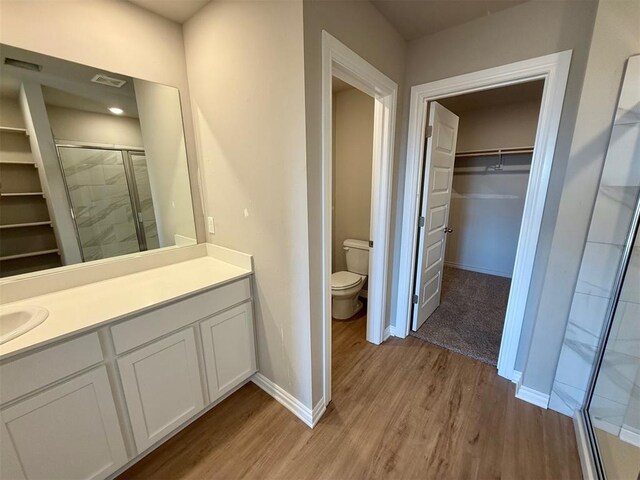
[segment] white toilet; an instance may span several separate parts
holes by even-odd
[[[358,298],[368,274],[369,262],[369,245],[367,241],[352,239],[346,239],[343,243],[346,256],[347,271],[340,271],[332,274],[332,314],[333,318],[341,320],[349,319],[361,310],[363,306],[362,302]]]

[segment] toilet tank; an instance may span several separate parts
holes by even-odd
[[[369,259],[369,245],[368,241],[353,239],[346,239],[343,243],[346,256],[347,271],[363,275],[368,275]]]

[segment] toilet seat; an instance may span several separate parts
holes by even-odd
[[[362,276],[351,272],[345,271],[340,271],[332,274],[331,281],[332,290],[343,290],[351,288],[357,285],[362,281]]]

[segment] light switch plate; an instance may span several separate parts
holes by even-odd
[[[210,217],[207,217],[208,228],[208,232],[211,234],[215,234],[215,229],[213,217],[209,216]]]

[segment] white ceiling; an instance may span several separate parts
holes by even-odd
[[[519,4],[528,0],[372,0],[373,4],[404,38],[409,41],[447,29]]]
[[[163,17],[181,24],[185,22],[206,4],[211,0],[129,0],[130,2],[155,13]]]
[[[406,40],[412,40],[482,17],[527,1],[528,0],[371,0],[373,4],[381,13]],[[129,0],[130,2],[170,20],[182,24],[194,15],[211,0]],[[362,1],[360,0],[330,0],[334,1]]]
[[[137,117],[138,113],[133,81],[131,77],[104,71],[96,68],[5,45],[0,45],[0,95],[16,99],[22,83],[26,81],[33,81],[42,85],[46,104],[108,114],[108,108],[114,106],[122,108],[125,116]],[[99,73],[103,73],[115,78],[124,80],[125,84],[120,89],[91,82],[92,78]],[[33,63],[41,67],[40,71],[27,70],[4,64],[6,58]]]

